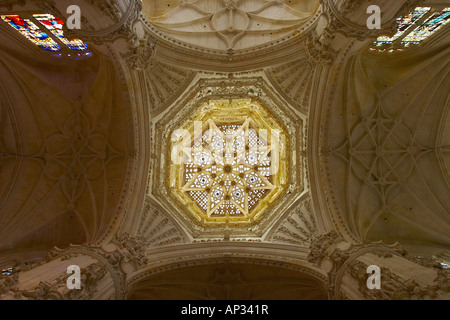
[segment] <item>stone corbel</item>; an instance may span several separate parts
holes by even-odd
[[[153,59],[156,53],[156,44],[146,35],[141,38],[135,35],[129,41],[132,48],[131,52],[124,55],[129,65],[132,70],[140,71],[144,71],[152,67],[153,63]]]

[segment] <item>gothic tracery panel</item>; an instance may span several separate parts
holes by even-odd
[[[270,154],[273,149],[265,140],[260,137],[255,129],[251,127],[252,119],[246,119],[244,123],[232,125],[220,124],[210,121],[208,130],[194,142],[190,153],[191,157],[185,164],[186,182],[182,189],[188,193],[209,216],[220,215],[249,215],[260,199],[264,197],[266,192],[275,188],[271,182],[271,161]],[[203,150],[207,145],[211,146],[207,153]]]
[[[198,210],[202,219],[219,222],[230,221],[234,220],[244,222],[255,219],[257,215],[255,208],[265,206],[279,196],[284,187],[279,182],[284,180],[285,166],[280,160],[284,156],[286,148],[281,127],[274,128],[267,126],[269,113],[261,113],[262,108],[257,101],[234,99],[236,100],[212,100],[202,106],[209,112],[203,112],[194,120],[193,133],[186,130],[179,138],[177,130],[172,140],[180,139],[181,143],[175,143],[172,150],[172,159],[176,164],[173,169],[177,171],[170,176],[177,181],[177,189],[185,199],[195,203],[191,210]],[[188,121],[186,128],[193,127]],[[174,159],[174,155],[180,158]]]

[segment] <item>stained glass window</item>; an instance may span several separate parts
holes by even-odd
[[[8,276],[12,274],[13,270],[13,268],[9,268],[2,270],[0,274],[2,276]]]
[[[247,119],[243,124],[219,124],[210,119],[208,124],[209,128],[193,142],[192,148],[188,152],[189,157],[185,165],[185,184],[182,190],[188,194],[209,217],[220,216],[248,216],[261,198],[265,196],[267,192],[275,188],[271,181],[271,155],[272,148],[265,137],[264,130],[257,131],[253,126],[251,119]]]
[[[392,43],[400,37],[412,26],[419,20],[427,13],[431,10],[431,7],[418,7],[412,12],[408,16],[397,19],[398,27],[397,33],[392,37],[387,37],[383,36],[378,38],[376,42],[376,46],[381,46]]]
[[[59,52],[57,56],[63,56],[64,53],[68,56],[73,56],[69,52],[71,50],[79,52],[74,56],[90,56],[92,52],[87,52],[88,46],[81,40],[77,39],[73,40],[69,40],[65,37],[63,29],[64,22],[50,14],[39,14],[29,15],[25,14],[24,16],[14,15],[1,15],[2,20],[6,22],[33,43],[38,46],[48,51]],[[45,31],[50,31],[50,34]]]
[[[37,46],[49,51],[59,52],[62,48],[50,37],[45,33],[41,31],[38,26],[28,19],[24,19],[17,15],[2,15],[1,18],[25,37]]]
[[[418,27],[412,32],[405,37],[402,42],[405,46],[409,46],[413,44],[417,44],[431,36],[445,25],[450,22],[450,7],[443,9],[443,11],[434,13],[428,18],[424,24]]]
[[[371,49],[373,51],[387,51],[391,52],[400,50],[404,48],[416,45],[430,37],[447,24],[450,20],[450,6],[441,11],[431,7],[418,7],[407,16],[397,19],[398,27],[397,33],[392,37],[383,36],[378,38]]]
[[[61,19],[56,18],[50,14],[36,14],[32,16],[37,20],[55,35],[60,41],[66,45],[71,49],[77,51],[86,51],[88,48],[88,46],[78,39],[73,40],[69,41],[65,36],[63,31],[63,27],[64,23]]]

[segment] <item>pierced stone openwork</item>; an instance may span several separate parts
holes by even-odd
[[[253,119],[243,118],[235,124],[217,124],[212,120],[208,121],[208,130],[194,142],[194,146],[187,152],[189,157],[185,167],[185,175],[186,183],[182,189],[186,192],[209,217],[216,215],[220,216],[227,215],[233,216],[238,215],[248,215],[262,197],[269,191],[275,189],[271,181],[271,150],[277,146],[270,146],[265,139],[261,138],[255,128]]]
[[[177,164],[174,168],[174,177],[177,181],[178,194],[196,216],[203,221],[225,223],[254,221],[270,203],[278,197],[285,188],[280,185],[284,182],[285,164],[280,161],[280,155],[283,159],[286,148],[282,130],[258,102],[247,99],[236,99],[232,100],[215,100],[205,103],[200,114],[187,126],[174,132],[172,138],[175,142],[172,149],[172,161]]]

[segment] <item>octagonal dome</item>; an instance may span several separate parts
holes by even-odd
[[[265,209],[277,200],[287,188],[286,179],[288,163],[286,138],[288,134],[265,108],[255,99],[230,99],[226,100],[210,100],[202,104],[194,116],[194,122],[190,119],[171,135],[171,170],[168,171],[169,191],[174,200],[185,204],[188,213],[197,221],[207,225],[229,224],[233,226],[242,226],[259,220]]]
[[[185,96],[174,103],[167,112],[155,119],[154,156],[156,161],[153,168],[150,195],[162,205],[194,238],[261,237],[276,220],[304,192],[303,151],[303,117],[295,111],[268,85],[263,77],[235,79],[231,78],[200,79]]]

